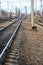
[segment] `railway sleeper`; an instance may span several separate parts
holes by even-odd
[[[4,62],[16,63],[18,62],[18,59],[8,59]]]
[[[5,63],[5,65],[17,65],[19,64],[9,63]]]
[[[8,56],[8,60],[10,58],[17,59],[20,57],[18,56]]]
[[[13,48],[10,50],[18,51],[19,49],[20,48],[16,46],[15,49]]]

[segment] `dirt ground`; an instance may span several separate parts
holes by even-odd
[[[22,24],[22,28],[21,31],[22,29],[22,34],[20,48],[20,65],[43,65],[43,29],[42,29],[39,27],[37,27],[37,31],[32,31],[31,29],[31,25],[29,21],[24,21],[23,26]]]
[[[2,22],[4,23],[0,23],[0,29],[4,27],[9,25],[11,22]]]

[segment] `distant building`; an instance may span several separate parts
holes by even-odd
[[[9,17],[8,16],[8,12],[7,12],[3,10],[2,11],[2,19],[8,19]]]
[[[8,12],[4,10],[1,10],[2,14],[2,19],[8,19],[16,17],[14,16],[16,15],[12,12]],[[8,14],[9,14],[9,15],[8,16]]]

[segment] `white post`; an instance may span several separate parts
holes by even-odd
[[[1,0],[0,1],[0,20],[2,17],[1,6]]]
[[[33,27],[34,25],[34,0],[31,0],[31,21]]]

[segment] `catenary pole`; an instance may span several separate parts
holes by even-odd
[[[1,7],[1,0],[0,1],[0,20],[2,18],[2,14]]]
[[[42,17],[42,0],[40,0],[40,6],[41,10],[40,13]]]
[[[34,25],[34,0],[31,0],[31,21],[33,27]]]

